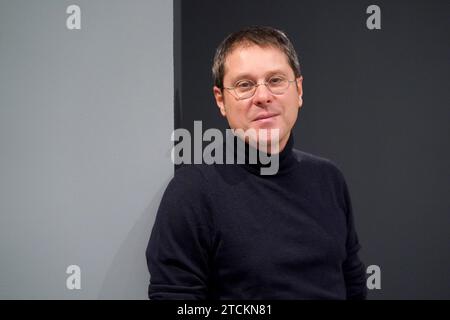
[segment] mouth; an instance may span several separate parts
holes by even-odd
[[[262,114],[258,116],[254,119],[252,120],[255,121],[259,121],[273,118],[279,115],[280,114],[272,113],[265,113],[267,114]]]

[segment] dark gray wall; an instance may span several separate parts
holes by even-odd
[[[226,128],[226,122],[219,114],[213,99],[210,70],[215,48],[227,34],[244,26],[258,24],[275,26],[287,32],[299,53],[304,77],[304,104],[295,128],[296,147],[330,159],[337,163],[345,174],[351,192],[358,230],[363,247],[361,255],[367,265],[375,264],[381,267],[381,290],[371,290],[369,297],[375,299],[450,298],[450,152],[449,148],[450,90],[450,5],[448,1],[349,1],[249,0],[243,1],[175,0],[175,88],[177,92],[175,110],[175,126],[192,129],[194,120],[202,120],[204,128]],[[376,3],[381,9],[381,30],[367,30],[366,25],[366,7]]]

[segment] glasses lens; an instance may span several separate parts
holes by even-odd
[[[256,87],[254,82],[249,80],[242,80],[237,83],[234,88],[236,93],[237,94],[239,98],[243,99],[251,97],[254,93]]]
[[[284,93],[287,89],[289,85],[289,84],[288,80],[280,76],[276,76],[274,77],[273,77],[268,80],[267,85],[270,91],[275,94],[280,94]]]

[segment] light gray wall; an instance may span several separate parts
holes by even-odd
[[[173,97],[172,0],[132,1],[58,1],[54,0],[26,1],[0,0],[0,298],[37,299],[59,298],[66,299],[129,298],[146,299],[149,278],[145,260],[145,249],[161,195],[173,173],[173,166],[170,160],[170,135],[173,129]],[[66,8],[72,4],[81,6],[81,30],[67,30],[66,25]],[[73,264],[81,267],[81,290],[67,290],[66,285],[66,267]]]

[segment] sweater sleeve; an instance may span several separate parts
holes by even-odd
[[[208,214],[208,207],[206,194],[203,189],[204,182],[200,171],[191,166],[178,169],[174,177],[167,186],[160,203],[146,252],[147,263],[150,274],[150,283],[148,289],[149,300],[159,300],[184,299],[188,300],[205,299],[207,295],[207,288],[210,256],[212,223]]]
[[[366,299],[367,294],[365,266],[359,257],[358,252],[361,248],[355,227],[353,212],[349,191],[345,180],[342,175],[343,187],[343,197],[347,223],[347,232],[346,247],[347,255],[345,260],[342,265],[346,287],[347,299],[356,300]]]

